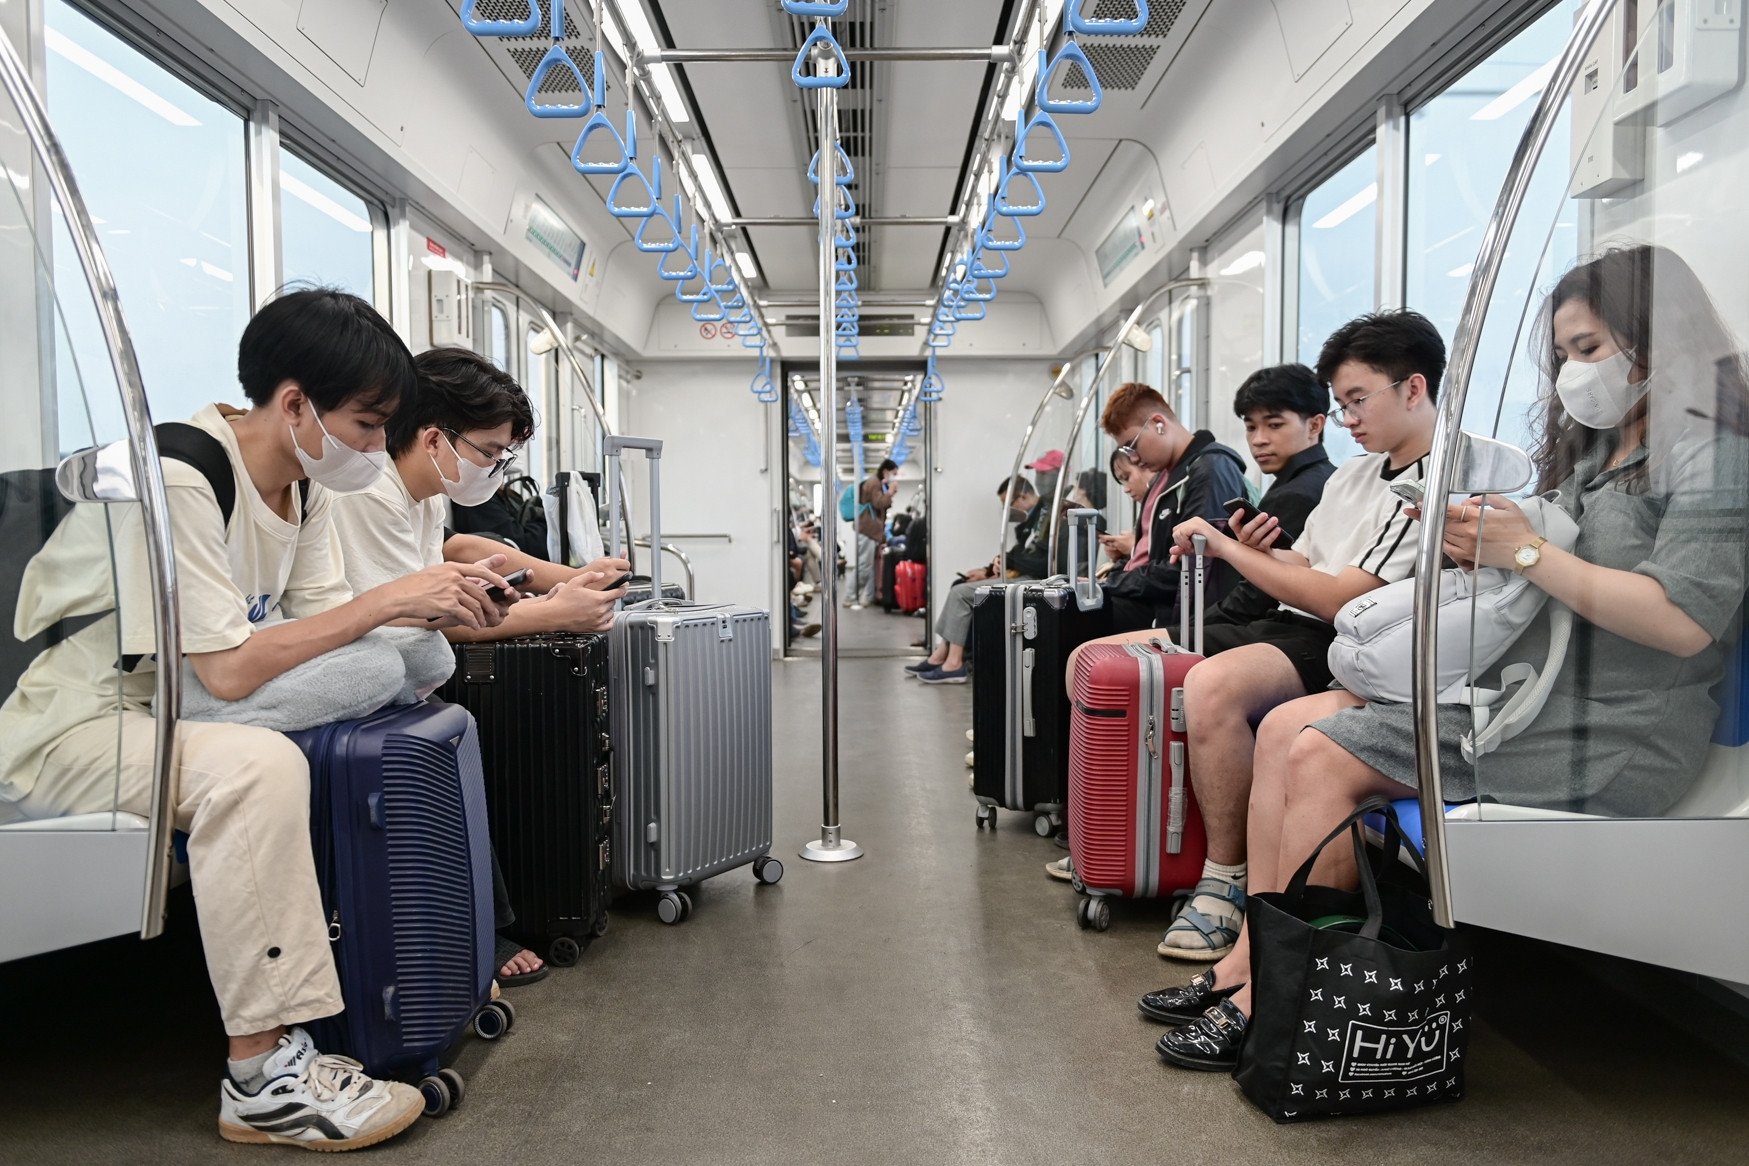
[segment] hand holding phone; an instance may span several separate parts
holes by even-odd
[[[1399,481],[1391,483],[1388,487],[1389,491],[1416,508],[1421,508],[1425,495],[1425,488],[1422,483],[1409,481]]]
[[[504,576],[505,583],[511,588],[518,588],[532,576],[532,569],[526,568]],[[508,595],[504,590],[495,586],[486,589],[486,595],[496,603],[503,603],[508,601]]]
[[[1248,498],[1239,497],[1222,502],[1222,506],[1228,514],[1229,529],[1233,536],[1250,547],[1256,544],[1243,537],[1243,528],[1261,520],[1269,520],[1270,516],[1258,509]],[[1277,525],[1275,529],[1276,537],[1268,547],[1258,549],[1288,549],[1295,540],[1289,532]],[[1241,524],[1238,516],[1243,511],[1246,520]]]

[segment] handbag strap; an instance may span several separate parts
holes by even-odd
[[[1385,817],[1385,852],[1394,859],[1399,852],[1406,851],[1412,858],[1412,865],[1425,877],[1426,869],[1422,854],[1405,835],[1392,803],[1381,795],[1374,795],[1362,801],[1315,847],[1290,879],[1285,892],[1286,905],[1296,910],[1303,901],[1312,870],[1324,849],[1346,831],[1350,833],[1356,861],[1357,873],[1367,908],[1367,919],[1359,934],[1364,938],[1377,939],[1383,923],[1383,909],[1378,884],[1379,874],[1367,860],[1360,824],[1369,813],[1379,812]]]

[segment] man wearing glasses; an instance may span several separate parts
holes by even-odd
[[[1246,832],[1256,725],[1274,706],[1329,687],[1328,650],[1337,613],[1358,595],[1411,575],[1417,540],[1404,501],[1388,489],[1395,482],[1421,482],[1435,424],[1435,400],[1445,364],[1445,347],[1434,325],[1416,312],[1399,310],[1356,318],[1328,338],[1315,371],[1338,403],[1330,418],[1347,428],[1367,453],[1347,460],[1330,476],[1293,549],[1280,549],[1280,523],[1270,514],[1242,515],[1231,532],[1200,518],[1181,523],[1173,533],[1173,559],[1189,551],[1194,534],[1207,538],[1206,554],[1236,571],[1280,606],[1248,622],[1210,624],[1205,635],[1206,660],[1188,673],[1184,691],[1193,788],[1207,833],[1207,861],[1195,893],[1165,934],[1158,954],[1188,961],[1217,961],[1230,950],[1243,920],[1247,874]],[[1202,1001],[1198,981],[1143,997],[1143,1014],[1164,1021],[1192,1006],[1192,1019],[1215,1000]]]

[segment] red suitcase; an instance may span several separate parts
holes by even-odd
[[[1183,699],[1184,678],[1201,661],[1205,570],[1199,547],[1193,563],[1185,562],[1180,587],[1189,588],[1194,574],[1195,652],[1178,646],[1190,642],[1190,603],[1182,602],[1178,645],[1162,638],[1145,644],[1088,644],[1077,662],[1071,713],[1068,809],[1070,846],[1080,926],[1103,931],[1110,925],[1109,897],[1156,898],[1188,894],[1202,875],[1206,849],[1204,830],[1192,791]]]
[[[901,561],[896,568],[896,597],[899,609],[905,614],[912,614],[923,609],[926,568],[925,563],[913,561]]]

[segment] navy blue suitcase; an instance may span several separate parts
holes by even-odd
[[[482,764],[474,718],[461,707],[432,700],[287,735],[308,757],[311,769],[313,850],[346,1010],[309,1026],[318,1048],[358,1059],[369,1074],[417,1082],[433,1117],[446,1111],[462,1095],[461,1077],[452,1069],[440,1068],[440,1058],[471,1023],[482,1038],[494,1039],[508,1029],[515,1015],[504,1002],[489,1002],[494,947],[491,872]]]

